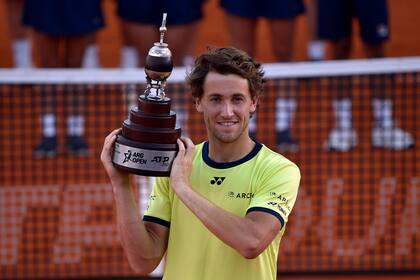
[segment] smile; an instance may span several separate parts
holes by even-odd
[[[218,122],[219,125],[226,126],[226,127],[235,125],[237,122],[231,121],[227,121],[223,122]]]

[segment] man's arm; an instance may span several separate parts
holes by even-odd
[[[248,213],[244,218],[233,214],[215,205],[191,189],[188,179],[191,173],[192,165],[192,158],[194,150],[194,145],[189,138],[183,138],[182,141],[178,140],[179,152],[173,164],[171,174],[171,185],[177,195],[180,199],[201,221],[210,231],[226,244],[233,248],[246,258],[254,258],[261,254],[272,241],[281,229],[281,223],[277,218],[270,214],[256,211]]]
[[[116,169],[112,164],[111,155],[112,148],[120,129],[116,129],[106,137],[101,155],[101,160],[110,179],[112,185],[114,197],[116,205],[117,219],[117,223],[122,245],[127,256],[130,264],[135,271],[142,274],[147,274],[153,271],[159,263],[166,250],[169,231],[167,227],[151,222],[143,222],[140,216],[136,202],[129,181],[129,175]]]

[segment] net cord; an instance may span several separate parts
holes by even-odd
[[[341,76],[366,75],[394,73],[403,73],[416,72],[420,71],[420,57],[402,57],[397,58],[362,59],[335,61],[307,62],[281,63],[271,63],[263,64],[263,68],[267,79],[304,78]],[[115,84],[138,83],[145,83],[146,77],[143,68],[129,69],[110,68],[106,69],[69,69],[56,68],[52,69],[0,69],[0,84]],[[192,69],[184,67],[175,67],[167,82],[179,83],[184,81],[187,73]]]

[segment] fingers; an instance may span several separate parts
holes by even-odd
[[[189,178],[191,174],[192,166],[192,161],[195,145],[190,139],[185,137],[180,137],[182,138],[177,139],[178,148],[178,152],[172,165],[170,177],[171,177],[171,182],[173,187],[177,185],[180,182],[184,185],[188,183]]]
[[[120,128],[113,130],[105,139],[104,146],[111,147],[114,143],[117,135],[120,133],[121,129],[122,128]]]
[[[180,152],[184,153],[185,151],[185,145],[183,141],[179,138],[177,139],[178,149],[179,147],[179,152]]]
[[[105,137],[103,148],[101,154],[101,159],[103,162],[108,161],[110,160],[111,156],[111,152],[110,152],[115,142],[117,135],[120,133],[121,129],[121,128],[113,130],[106,138]]]
[[[186,148],[194,148],[195,146],[191,139],[187,137],[182,137],[179,139],[181,139],[183,143],[186,143],[184,144],[188,147]]]
[[[192,155],[194,151],[195,147],[195,146],[191,139],[186,137],[182,137],[176,140],[179,148],[179,152],[180,150],[182,154],[188,155]]]
[[[105,139],[104,146],[105,144],[109,144],[110,140],[111,142],[113,138],[114,140],[115,138],[119,133],[121,130],[121,128],[120,128],[113,130]]]
[[[181,137],[181,139],[186,147],[186,156],[192,158],[195,148],[195,146],[191,139],[187,137]]]

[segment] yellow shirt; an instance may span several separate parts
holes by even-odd
[[[165,270],[163,280],[226,280],[239,279],[243,280],[252,279],[276,279],[277,271],[277,259],[280,240],[284,233],[286,222],[296,200],[300,178],[300,171],[296,165],[284,157],[272,151],[264,145],[257,143],[252,151],[246,156],[238,161],[226,163],[218,163],[208,158],[208,141],[196,146],[193,162],[193,170],[190,180],[190,184],[193,189],[214,204],[230,212],[243,217],[250,211],[260,211],[268,213],[278,218],[282,225],[281,230],[270,245],[256,259],[246,259],[211,233],[191,211],[182,203],[169,186],[169,179],[162,177],[157,179],[149,201],[148,208],[143,219],[147,221],[157,222],[170,228]]]

